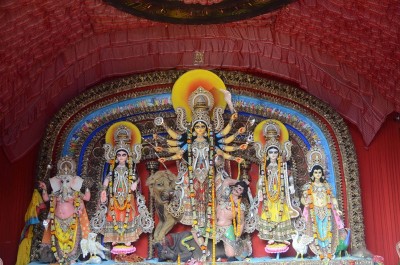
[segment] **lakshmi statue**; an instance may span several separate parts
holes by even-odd
[[[207,242],[212,236],[215,217],[215,177],[214,158],[216,154],[227,160],[233,160],[239,163],[243,162],[243,158],[232,156],[229,152],[247,149],[247,143],[239,146],[230,145],[238,135],[247,131],[243,126],[236,133],[230,134],[234,121],[238,118],[238,114],[233,110],[229,123],[224,128],[224,121],[222,115],[225,105],[233,106],[229,99],[230,94],[225,88],[219,89],[215,87],[224,87],[223,81],[219,80],[218,86],[209,81],[217,75],[203,70],[192,70],[181,76],[176,82],[172,91],[172,100],[177,116],[176,124],[179,131],[175,131],[167,126],[161,117],[155,118],[155,124],[164,127],[170,138],[166,140],[167,147],[158,146],[154,149],[158,152],[164,151],[172,156],[159,158],[159,162],[163,163],[172,160],[180,161],[177,184],[181,186],[182,194],[181,211],[183,211],[181,223],[192,226],[192,233],[203,252],[204,256],[207,252]],[[193,80],[194,84],[182,85],[183,81],[189,79]],[[197,72],[203,76],[195,83]],[[184,95],[188,95],[187,101],[182,100]],[[200,80],[207,77],[211,77],[204,82]],[[187,77],[194,75],[193,79]],[[156,141],[161,138],[156,136]]]
[[[291,187],[289,183],[294,183],[288,180],[292,178],[290,170],[290,163],[288,163],[291,155],[291,144],[288,140],[288,132],[285,126],[280,122],[276,120],[269,119],[262,122],[256,127],[254,133],[256,154],[257,158],[261,161],[259,171],[259,180],[257,186],[258,199],[260,203],[259,208],[258,229],[260,238],[264,240],[268,240],[268,245],[271,245],[271,253],[280,253],[273,251],[273,245],[280,245],[287,250],[288,241],[294,232],[294,227],[291,220],[299,216],[300,208],[293,205],[290,191],[294,191],[294,187]]]
[[[89,221],[83,201],[90,201],[90,192],[88,188],[83,195],[80,191],[82,187],[83,179],[76,175],[76,162],[70,157],[66,156],[59,160],[57,166],[58,171],[56,176],[50,179],[50,184],[52,189],[52,193],[48,194],[45,182],[39,182],[39,186],[42,190],[42,196],[44,201],[50,201],[50,208],[47,220],[44,221],[45,230],[42,241],[43,244],[51,244],[51,249],[58,263],[63,264],[70,264],[75,263],[81,253],[80,242],[83,238],[87,239],[89,232]]]
[[[322,259],[332,259],[339,243],[339,232],[344,230],[344,224],[340,217],[343,213],[339,210],[339,206],[334,194],[331,186],[327,181],[324,173],[325,163],[325,156],[319,147],[312,147],[307,154],[307,160],[311,181],[305,184],[302,189],[303,193],[301,201],[304,206],[303,213],[306,223],[306,234],[314,238],[313,242],[309,246],[313,253],[317,255]]]
[[[104,242],[111,242],[113,246],[112,254],[128,254],[133,253],[136,249],[132,246],[132,242],[135,242],[143,232],[151,232],[154,225],[152,220],[146,207],[144,198],[138,189],[139,179],[136,173],[136,164],[141,160],[141,135],[138,129],[134,124],[125,121],[113,124],[106,132],[105,157],[108,162],[108,172],[103,182],[103,189],[100,195],[100,202],[107,205],[107,212],[105,218],[105,223],[103,228]]]

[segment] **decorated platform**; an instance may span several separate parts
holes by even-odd
[[[318,265],[322,264],[341,265],[375,265],[379,263],[374,263],[373,258],[368,258],[350,257],[352,256],[338,259],[334,259],[324,263],[317,258],[308,258],[300,259],[288,258],[276,259],[264,257],[265,258],[249,258],[243,261],[225,262],[219,261],[214,264],[218,265],[247,265],[245,264],[254,265],[305,265]],[[129,263],[124,262],[104,261],[100,264],[107,265],[125,265],[129,264],[142,265],[156,264],[165,265],[176,265],[180,263],[174,262],[160,262],[156,259],[152,259],[150,260],[146,260],[141,262]],[[213,262],[204,262],[203,265],[213,265]],[[29,265],[39,265],[44,263],[36,263],[34,262]],[[78,262],[77,265],[86,263],[82,262]],[[186,263],[181,262],[182,265]]]

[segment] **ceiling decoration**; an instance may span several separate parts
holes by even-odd
[[[69,100],[95,84],[111,78],[130,74],[172,69],[230,69],[275,77],[295,85],[326,102],[350,122],[358,126],[366,145],[370,144],[390,112],[400,112],[400,10],[400,1],[342,1],[330,0],[308,1],[295,1],[273,12],[237,22],[202,25],[169,24],[153,21],[132,15],[102,1],[62,0],[7,0],[0,3],[0,9],[4,15],[0,27],[0,47],[5,47],[0,52],[0,134],[0,146],[11,162],[20,159],[40,140],[47,125],[55,112]],[[224,2],[204,6],[216,8]],[[199,4],[185,4],[189,6],[205,7]]]
[[[156,21],[180,24],[210,24],[223,23],[241,20],[249,18],[270,12],[282,7],[287,4],[295,0],[166,0],[162,1],[158,0],[144,0],[140,1],[134,0],[106,0],[105,2],[119,9],[134,15],[140,17]]]

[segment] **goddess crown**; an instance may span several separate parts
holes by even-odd
[[[208,128],[210,124],[210,112],[214,105],[214,99],[212,94],[208,91],[202,87],[200,85],[189,97],[189,105],[191,109],[193,114],[192,117],[192,126],[198,122],[204,122]]]
[[[312,168],[317,165],[321,166],[325,171],[326,167],[326,157],[324,153],[321,148],[322,147],[316,146],[314,146],[310,148],[310,149],[307,153],[307,159],[308,171],[311,172]]]
[[[83,183],[83,179],[81,177],[77,176],[76,175],[76,168],[77,170],[76,163],[72,157],[66,156],[59,159],[57,165],[57,174],[56,176],[49,179],[53,192],[57,192],[61,190],[63,183],[67,183],[64,181],[69,181],[68,185],[71,189],[75,191],[79,191],[81,188]]]
[[[131,132],[126,126],[122,125],[116,129],[116,130],[114,134],[114,138],[116,142],[114,148],[114,153],[116,153],[121,150],[125,151],[129,155],[131,155],[131,150],[130,146],[131,138]]]
[[[272,147],[274,147],[278,149],[278,151],[281,151],[281,144],[278,139],[280,135],[280,129],[278,125],[274,122],[273,121],[269,121],[264,125],[263,130],[263,135],[266,137],[265,150],[267,150]]]
[[[66,156],[64,157],[63,157],[58,161],[57,166],[58,172],[57,170],[57,175],[61,176],[64,175],[75,176],[76,174],[76,162],[71,158],[73,157]]]
[[[138,128],[132,123],[128,121],[120,121],[110,126],[106,133],[106,142],[103,146],[105,153],[105,158],[109,161],[114,159],[117,152],[122,150],[126,152],[132,159],[135,163],[139,163],[141,156],[141,151],[142,147],[141,142],[141,134]]]

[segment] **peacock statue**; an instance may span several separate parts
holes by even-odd
[[[292,241],[293,239],[292,245],[296,252],[297,253],[296,258],[297,259],[300,254],[302,259],[303,259],[303,255],[307,253],[308,245],[312,242],[314,238],[304,234],[300,236],[298,231],[296,229],[296,234],[292,235]]]
[[[345,251],[345,256],[349,256],[349,254],[347,250],[349,246],[350,242],[350,235],[351,233],[349,228],[345,228],[346,233],[347,232],[345,237],[340,237],[338,246],[337,246],[335,254],[338,257],[342,257],[342,252]]]

